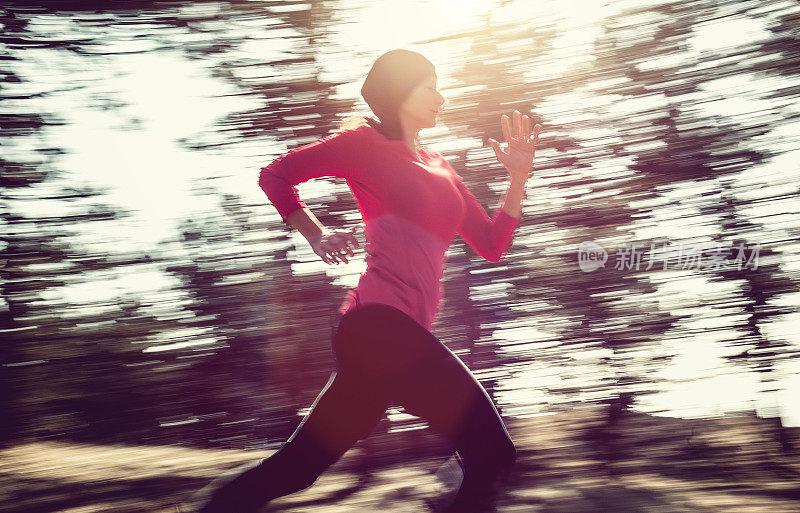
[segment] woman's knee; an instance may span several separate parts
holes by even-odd
[[[511,438],[507,436],[501,439],[501,440],[496,448],[495,457],[497,464],[498,470],[500,474],[508,474],[516,464],[517,456],[517,449]]]
[[[515,465],[517,457],[517,449],[511,438],[506,435],[499,435],[495,437],[485,437],[470,443],[460,445],[457,449],[463,460],[464,465],[471,471],[475,471],[483,475],[495,477],[495,476],[508,474]]]
[[[500,468],[507,468],[515,465],[517,454],[517,449],[497,411],[488,398],[482,398],[475,403],[472,411],[463,424],[464,431],[460,434],[458,446],[465,454],[466,458],[472,457],[486,461]]]

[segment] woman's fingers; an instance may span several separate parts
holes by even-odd
[[[347,244],[347,241],[341,241],[337,250],[337,256],[342,259],[344,263],[348,263],[346,256],[347,253],[351,256],[355,256],[353,252]]]
[[[511,135],[510,119],[508,115],[503,114],[501,118],[501,123],[503,134],[508,144],[511,140],[512,136]]]
[[[316,252],[325,263],[332,265],[338,263],[336,259],[335,255],[331,249],[330,250],[324,242]]]
[[[506,142],[510,142],[513,139],[518,139],[524,142],[536,142],[542,125],[536,124],[533,129],[533,134],[531,131],[531,124],[530,117],[526,114],[524,115],[519,111],[515,109],[512,114],[513,118],[513,131],[511,118],[504,113],[501,117],[501,125]]]
[[[326,254],[331,261],[330,263],[336,263],[334,264],[345,263],[349,263],[349,262],[345,255],[348,254],[351,256],[355,256],[354,252],[344,243],[341,242],[337,245],[333,245],[328,249],[326,250]]]
[[[336,251],[343,256],[345,252],[351,256],[355,256],[355,254],[352,250],[349,245],[353,243],[354,238],[352,238],[350,234],[342,234],[342,237],[336,242],[335,247],[335,251]],[[346,258],[344,263],[347,263]]]
[[[329,253],[329,257],[332,261],[332,263],[337,264],[342,263],[342,262],[346,263],[346,261],[340,252],[334,250]]]
[[[495,153],[496,157],[501,164],[504,164],[505,160],[505,157],[498,141],[494,139],[490,138],[488,140],[492,147]]]
[[[527,139],[531,139],[530,119],[527,115],[523,115],[523,130],[524,138]]]
[[[492,138],[489,138],[488,141],[494,150],[497,157],[499,158],[501,150],[499,142]]]
[[[349,238],[350,241],[354,244],[356,248],[360,248],[360,244],[357,238],[355,237],[355,233],[357,229],[355,226],[350,229],[348,234]]]
[[[333,262],[337,264],[342,263],[347,263],[347,259],[345,257],[343,251],[337,247],[333,247],[329,249],[328,248],[327,253],[329,257]]]
[[[325,254],[326,262],[330,264],[338,264],[338,262],[335,255],[331,252],[326,250]]]
[[[347,240],[343,243],[344,247],[350,256],[355,256],[355,254],[351,248],[350,248],[349,244],[355,244],[357,248],[357,242],[354,237],[350,236],[348,236]]]
[[[337,232],[329,236],[320,246],[322,260],[326,263],[332,264],[349,263],[346,254],[354,258],[355,254],[350,245],[360,249],[360,243],[355,236],[356,227],[353,227],[346,231]]]

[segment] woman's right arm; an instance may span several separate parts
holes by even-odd
[[[328,258],[325,254],[337,248],[346,249],[349,254],[354,255],[347,245],[348,241],[357,243],[356,239],[347,237],[347,232],[331,232],[324,227],[299,197],[295,185],[317,177],[328,176],[350,178],[356,177],[362,168],[360,160],[364,153],[364,133],[357,128],[334,133],[316,141],[293,149],[281,155],[260,170],[258,183],[280,215],[283,221],[295,228],[307,239],[316,252],[328,263],[336,262],[336,255],[346,261],[341,253]]]

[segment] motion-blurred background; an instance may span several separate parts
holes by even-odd
[[[9,2],[0,7],[0,333],[0,436],[6,448],[39,441],[237,449],[275,449],[291,434],[334,368],[329,344],[332,314],[365,267],[362,250],[348,265],[326,266],[280,217],[257,185],[258,170],[284,151],[329,135],[348,114],[371,114],[357,92],[373,60],[397,46],[419,51],[435,63],[445,103],[438,127],[421,131],[422,144],[447,156],[491,215],[501,200],[507,178],[486,140],[502,139],[500,116],[517,109],[544,125],[519,229],[503,262],[486,262],[458,236],[448,254],[443,308],[435,333],[473,369],[509,421],[591,405],[605,407],[611,419],[620,411],[681,418],[715,418],[744,413],[773,420],[775,441],[789,447],[785,429],[800,425],[799,207],[800,171],[800,7],[796,1],[377,1]],[[299,194],[327,227],[345,229],[362,221],[344,180],[325,178],[298,185]],[[391,408],[375,439],[426,427],[399,407]],[[606,251],[605,265],[590,272],[579,261],[579,245],[589,242]]]

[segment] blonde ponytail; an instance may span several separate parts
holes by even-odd
[[[339,130],[342,131],[356,128],[364,125],[368,125],[369,123],[365,117],[360,115],[351,115],[343,119],[339,124]]]

